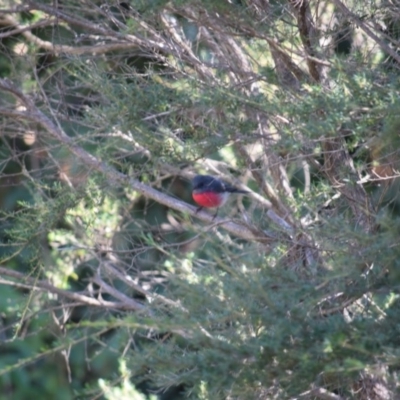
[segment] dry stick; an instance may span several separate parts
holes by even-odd
[[[108,36],[108,35],[122,39],[131,36],[114,31],[108,27],[104,27],[103,25],[94,23],[75,14],[74,15],[70,15],[65,12],[60,8],[55,7],[51,5],[46,5],[41,2],[37,2],[28,0],[26,2],[28,7],[27,11],[38,10],[62,20],[68,23],[73,25],[78,26],[85,28],[85,32],[89,31]]]
[[[0,20],[0,25],[4,26],[4,25],[8,24],[7,28],[14,28],[13,30],[9,30],[0,34],[0,39],[3,39],[12,36],[25,33],[26,31],[30,31],[33,29],[41,27],[46,27],[55,23],[56,19],[55,18],[45,19],[29,25],[22,25],[17,22],[17,20],[10,16],[2,15],[2,11],[1,9]]]
[[[132,40],[133,36],[131,35],[128,40],[121,40],[110,43],[99,43],[91,45],[75,47],[67,45],[55,44],[49,41],[42,40],[30,31],[37,26],[44,26],[53,24],[56,19],[50,19],[47,21],[42,21],[39,23],[26,26],[18,24],[16,20],[10,16],[7,16],[3,19],[11,26],[17,28],[12,31],[0,34],[0,38],[18,34],[20,33],[31,43],[43,48],[56,54],[63,53],[71,55],[82,55],[86,54],[97,55],[113,51],[136,49],[138,48],[138,40]]]
[[[91,278],[92,282],[95,283],[100,286],[100,288],[117,299],[123,304],[126,304],[132,306],[132,308],[136,311],[142,310],[146,309],[146,306],[136,301],[108,284],[102,280],[99,273],[96,274],[96,275]]]
[[[120,42],[99,45],[89,46],[75,47],[64,45],[55,45],[51,43],[49,50],[56,52],[64,52],[72,54],[83,54],[88,53],[99,54],[118,49],[122,50],[132,48],[150,48],[155,49],[161,52],[166,52],[179,58],[179,53],[163,38],[161,34],[157,32],[142,21],[137,21],[141,27],[146,29],[147,37],[142,37],[137,35],[122,33],[115,31],[108,27],[105,27],[100,24],[93,23],[76,15],[70,15],[55,7],[46,5],[27,0],[28,10],[39,10],[64,21],[73,26],[78,26],[84,28],[85,32],[89,31],[106,37],[108,39],[117,40]],[[164,57],[156,52],[152,52],[152,54],[165,61]],[[35,41],[38,45],[42,45],[34,37],[29,38]],[[47,47],[49,45],[44,41],[43,45]]]
[[[220,223],[220,226],[235,236],[248,240],[253,240],[261,242],[270,242],[271,238],[267,235],[260,232],[254,231],[242,224],[238,224],[231,221],[227,221],[220,218],[214,219],[212,215],[203,211],[196,213],[197,208],[182,201],[158,191],[151,187],[140,182],[136,179],[127,176],[105,163],[75,144],[73,138],[70,137],[48,117],[36,107],[32,100],[24,94],[7,79],[0,79],[0,90],[8,92],[21,101],[28,111],[17,111],[12,109],[0,108],[0,115],[10,116],[15,118],[29,120],[42,126],[51,136],[64,145],[80,160],[91,169],[103,174],[109,181],[110,185],[114,184],[128,186],[140,193],[144,196],[175,210],[187,213],[209,223],[213,222]]]
[[[109,301],[99,300],[79,293],[66,291],[67,290],[60,289],[45,281],[39,281],[33,278],[30,278],[23,274],[0,266],[0,275],[7,276],[17,279],[22,282],[26,282],[25,284],[16,282],[8,281],[1,279],[0,283],[12,286],[27,287],[31,289],[35,289],[44,291],[48,291],[78,302],[85,305],[107,308],[129,310],[133,310],[135,311],[142,310],[146,307],[130,298],[130,303],[122,303]]]
[[[116,277],[125,283],[139,293],[145,296],[152,302],[157,300],[165,304],[173,306],[178,308],[185,312],[188,312],[180,303],[169,299],[161,294],[155,293],[150,292],[134,282],[132,278],[127,274],[119,270],[116,266],[112,265],[112,263],[107,262],[101,265],[107,272]]]

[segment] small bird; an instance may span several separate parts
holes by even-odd
[[[193,178],[192,183],[193,190],[192,191],[192,196],[194,200],[199,206],[196,212],[199,212],[203,208],[217,208],[217,211],[213,218],[217,217],[218,209],[219,207],[225,204],[228,198],[231,193],[239,193],[246,194],[250,192],[238,189],[222,181],[215,177],[207,175],[198,175]]]

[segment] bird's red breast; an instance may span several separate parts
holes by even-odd
[[[213,208],[214,207],[218,207],[222,205],[225,201],[225,193],[207,192],[203,192],[199,193],[193,192],[192,196],[195,202],[199,205],[203,207]]]

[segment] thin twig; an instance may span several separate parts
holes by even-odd
[[[68,299],[81,303],[79,304],[105,308],[129,310],[136,310],[139,308],[135,305],[119,302],[115,302],[100,300],[79,293],[67,291],[56,287],[48,282],[36,280],[16,271],[11,270],[0,266],[0,275],[7,276],[18,280],[21,282],[16,282],[3,279],[0,279],[0,283],[12,286],[27,288],[34,290],[38,290],[45,291],[56,294]]]

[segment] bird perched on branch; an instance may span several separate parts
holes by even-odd
[[[250,192],[238,189],[215,177],[208,175],[196,175],[192,181],[192,196],[194,200],[199,206],[196,212],[199,212],[203,208],[217,208],[217,211],[213,218],[217,217],[218,209],[219,207],[225,204],[231,193],[237,193],[246,194]]]

